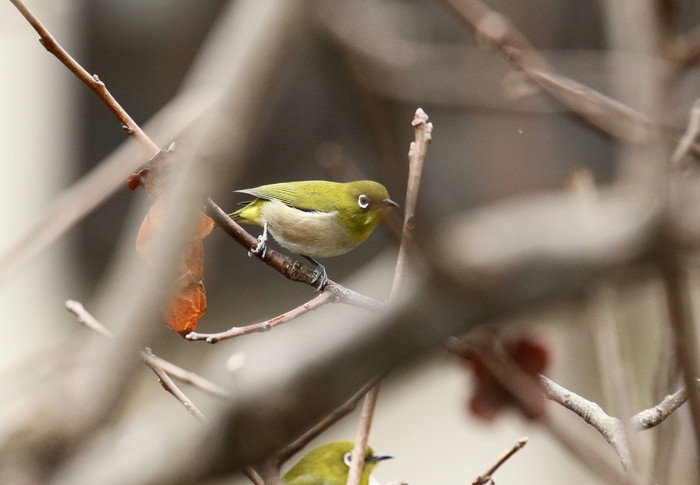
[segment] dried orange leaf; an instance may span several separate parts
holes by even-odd
[[[151,207],[143,220],[138,232],[136,240],[136,251],[138,255],[143,256],[146,254],[150,241],[161,220],[163,211],[158,198]]]
[[[204,239],[210,234],[213,229],[214,225],[214,220],[204,214],[202,214],[199,220],[199,226],[194,239]]]
[[[181,278],[186,278],[188,282],[201,280],[203,276],[203,269],[204,255],[203,244],[201,240],[198,240],[188,245],[184,250],[183,255],[183,261],[184,265]]]
[[[195,330],[199,319],[206,312],[206,298],[204,286],[201,282],[192,282],[177,292],[170,300],[164,313],[165,320],[171,329],[183,336]]]

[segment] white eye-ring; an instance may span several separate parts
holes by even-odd
[[[344,455],[343,460],[345,464],[349,467],[351,466],[351,461],[352,457],[351,456],[351,452],[346,452]]]
[[[367,208],[369,204],[369,199],[366,195],[362,194],[360,194],[357,201],[359,207],[363,209]]]

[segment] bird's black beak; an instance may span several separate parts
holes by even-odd
[[[379,455],[373,454],[375,455],[371,455],[365,459],[366,464],[367,463],[373,463],[381,461],[388,459],[393,459],[394,457],[390,455]],[[385,199],[388,200],[390,199]]]
[[[391,207],[399,208],[399,205],[395,202],[389,198],[387,198],[382,200],[382,202],[388,206],[393,206]]]

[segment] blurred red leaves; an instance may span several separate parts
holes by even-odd
[[[195,330],[199,319],[205,312],[207,307],[205,289],[202,281],[203,277],[204,250],[202,240],[209,235],[213,228],[215,222],[202,212],[196,227],[178,262],[180,275],[173,284],[172,295],[164,310],[164,318],[169,327],[183,337]],[[163,215],[165,210],[163,192],[160,182],[162,178],[154,168],[145,168],[139,172],[130,175],[127,181],[128,186],[132,191],[141,186],[150,195],[156,199],[141,224],[136,240],[136,251],[140,256],[147,257],[151,239],[157,228],[162,225]]]
[[[466,367],[470,370],[473,378],[473,390],[468,402],[468,409],[474,416],[487,421],[492,421],[503,411],[509,408],[519,409],[527,419],[535,419],[544,412],[545,397],[538,391],[537,376],[545,371],[549,360],[549,351],[544,345],[531,336],[521,336],[504,341],[491,337],[486,339],[480,338],[466,345],[458,344],[450,349],[463,359]],[[527,381],[528,386],[522,386],[523,380]]]

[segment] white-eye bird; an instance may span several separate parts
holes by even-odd
[[[347,481],[352,451],[355,444],[351,441],[339,441],[326,444],[311,450],[281,478],[285,485],[345,485]],[[380,461],[392,458],[392,456],[375,454],[369,446],[366,451],[363,469],[360,480],[360,485],[368,485],[371,472]]]
[[[283,247],[306,258],[316,266],[316,277],[314,281],[319,283],[318,288],[322,288],[327,279],[324,267],[314,259],[341,255],[356,247],[368,237],[392,207],[399,207],[390,197],[384,185],[371,181],[359,181],[344,183],[313,180],[272,184],[236,191],[254,196],[254,200],[229,215],[234,221],[262,226],[263,232],[252,252],[265,254],[268,233]]]

